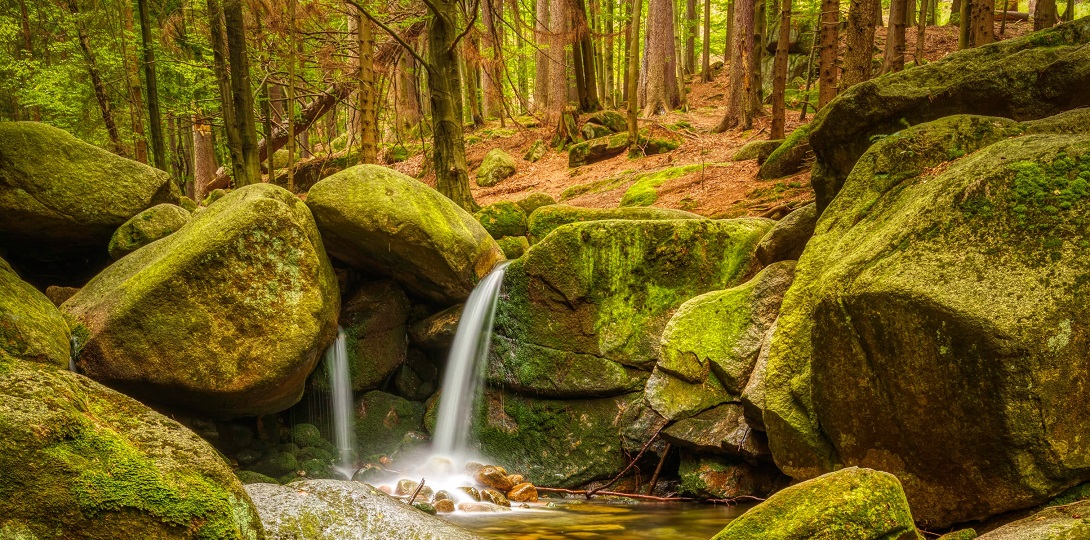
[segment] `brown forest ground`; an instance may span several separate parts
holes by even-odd
[[[507,122],[507,131],[500,129],[499,121],[492,121],[472,132],[467,131],[467,158],[470,170],[473,195],[482,206],[502,200],[515,200],[534,192],[544,192],[559,200],[567,189],[586,190],[582,194],[564,199],[565,204],[598,208],[618,207],[625,190],[635,181],[617,177],[629,171],[649,172],[675,166],[705,164],[704,168],[664,183],[658,189],[659,197],[653,206],[686,210],[710,217],[733,217],[762,214],[781,206],[796,207],[813,199],[808,172],[781,179],[768,181],[755,179],[758,167],[755,161],[731,162],[730,158],[745,142],[768,138],[770,117],[757,118],[753,130],[710,133],[724,112],[728,70],[719,69],[710,83],[699,82],[699,77],[689,77],[686,109],[673,111],[658,117],[640,120],[641,127],[651,127],[655,136],[670,136],[682,142],[678,149],[668,153],[634,159],[624,154],[593,164],[571,169],[567,166],[567,153],[551,150],[535,164],[521,158],[533,142],[540,138],[548,140],[552,130],[544,128],[526,128]],[[515,175],[490,188],[478,187],[472,179],[485,154],[493,148],[501,148],[516,159],[518,169]],[[927,27],[924,58],[934,62],[957,49],[957,28]],[[392,167],[418,177],[425,157],[419,154]],[[1018,37],[1033,30],[1026,22],[1007,22],[1004,38]],[[915,28],[909,28],[906,34],[906,62],[914,63],[916,36]],[[806,122],[799,122],[799,110],[787,110],[787,133]],[[876,31],[876,61],[880,61],[887,31],[882,27]],[[434,186],[434,174],[428,172],[422,180]],[[996,36],[1000,27],[997,20]]]

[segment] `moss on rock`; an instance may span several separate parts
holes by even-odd
[[[515,174],[517,169],[515,161],[512,157],[501,149],[497,148],[493,148],[484,157],[481,165],[478,169],[476,175],[476,181],[479,187],[489,187],[493,186]]]
[[[150,401],[216,416],[260,415],[285,409],[300,399],[306,377],[335,333],[339,303],[338,286],[310,212],[295,196],[277,186],[259,184],[240,188],[197,215],[179,231],[116,262],[62,305],[74,332],[83,333],[77,363],[82,372],[99,381],[122,388]]]
[[[781,145],[772,152],[762,164],[756,178],[768,180],[780,178],[794,174],[802,170],[806,163],[813,155],[809,141],[810,126],[806,125],[798,128],[787,137]]]
[[[610,220],[666,220],[689,219],[705,219],[701,216],[680,210],[657,208],[643,208],[639,207],[610,209],[597,209],[556,204],[537,209],[530,215],[528,223],[528,235],[531,244],[535,244],[544,238],[556,228],[566,224],[580,222]]]
[[[48,298],[30,285],[22,281],[4,260],[0,258],[0,350],[15,359],[44,363],[67,368],[70,357],[70,335],[68,326],[60,312]]]
[[[528,239],[524,236],[506,236],[497,240],[497,241],[504,253],[505,257],[509,260],[513,260],[522,256],[529,247]]]
[[[607,396],[631,392],[643,388],[647,374],[598,356],[548,348],[526,343],[522,343],[497,335],[493,340],[489,358],[488,377],[489,382],[522,394],[551,398],[565,398]]]
[[[405,361],[407,354],[407,322],[411,306],[408,298],[399,286],[393,280],[381,280],[362,284],[345,301],[338,321],[345,333],[349,373],[353,391],[363,391],[377,388],[393,374]],[[329,375],[325,361],[312,374],[313,385],[320,389],[329,390]]]
[[[365,460],[376,460],[382,456],[391,456],[398,451],[407,433],[423,430],[424,405],[420,403],[409,401],[397,396],[375,390],[368,392],[356,400],[354,428],[356,436],[358,458]]]
[[[108,251],[111,257],[116,260],[154,241],[172,234],[190,221],[191,213],[179,206],[171,204],[159,204],[138,214],[121,225],[115,232],[111,238],[108,247]]]
[[[773,152],[777,149],[784,143],[784,139],[779,139],[775,140],[759,140],[751,141],[742,146],[730,159],[735,162],[756,159],[759,164],[763,164]]]
[[[573,144],[569,149],[568,166],[575,167],[592,163],[621,154],[630,146],[630,139],[628,133],[616,133],[616,134]]]
[[[678,472],[680,479],[677,491],[683,495],[714,499],[729,499],[743,497],[765,498],[776,486],[780,477],[775,468],[767,465],[752,465],[741,460],[717,456],[702,456],[683,451]],[[770,534],[767,538],[780,538]]]
[[[508,201],[501,201],[482,208],[474,216],[495,240],[506,236],[525,236],[527,232],[527,214],[518,204]]]
[[[797,260],[801,255],[816,226],[817,216],[816,203],[811,203],[793,211],[779,221],[766,235],[757,246],[755,254],[761,264],[768,265],[778,261]]]
[[[528,217],[531,214],[537,209],[541,207],[556,204],[556,200],[548,194],[540,192],[535,192],[517,201],[516,204],[525,212]]]
[[[620,202],[620,207],[649,206],[655,203],[658,197],[658,188],[667,181],[709,168],[719,166],[714,164],[693,164],[667,168],[637,175],[633,177],[634,181],[624,193]]]

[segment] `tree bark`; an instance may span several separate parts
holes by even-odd
[[[904,65],[907,0],[891,0],[891,9],[883,62],[883,73],[897,72],[903,70]]]
[[[767,23],[766,2],[762,0],[756,0],[755,6],[753,41],[750,51],[751,56],[749,63],[751,67],[748,74],[747,93],[749,116],[744,123],[744,129],[750,129],[752,125],[752,118],[761,117],[768,115],[762,104],[763,85],[762,64],[765,48],[765,32]]]
[[[113,117],[112,107],[107,96],[105,86],[101,77],[93,51],[90,44],[86,26],[82,20],[78,5],[76,0],[68,0],[67,6],[70,14],[76,21],[77,34],[79,45],[83,54],[96,98],[110,141],[112,152],[123,155],[119,132]]]
[[[614,31],[614,0],[605,0],[605,10],[603,18],[603,24],[605,36],[604,43],[604,52],[603,56],[604,64],[603,71],[604,77],[602,83],[604,89],[606,106],[613,108],[616,104],[617,94],[615,87],[615,74],[614,41],[613,33]]]
[[[457,19],[456,0],[431,0],[428,37],[430,61],[429,76],[429,86],[432,109],[434,134],[433,143],[433,163],[436,174],[436,189],[468,212],[475,212],[479,208],[471,193],[465,155],[461,104],[462,98],[455,39],[458,31],[454,24]]]
[[[534,31],[535,41],[538,45],[535,51],[535,70],[533,106],[536,111],[547,111],[549,100],[549,69],[552,64],[548,44],[551,43],[549,32],[550,25],[549,18],[550,11],[549,0],[537,0],[535,6]]]
[[[544,118],[544,125],[558,129],[562,120],[562,114],[567,104],[568,89],[565,45],[566,45],[566,24],[568,16],[567,0],[549,0],[549,18],[547,39],[548,75],[548,104]]]
[[[674,108],[678,103],[675,48],[674,21],[674,0],[650,0],[648,6],[647,30],[643,65],[645,69],[641,75],[639,94],[644,116],[648,117],[664,113]]]
[[[914,55],[914,61],[915,65],[921,65],[925,60],[924,56],[928,8],[929,4],[929,0],[920,0],[918,23],[917,24],[917,34],[916,49]]]
[[[600,110],[601,106],[598,97],[598,83],[595,73],[595,67],[592,41],[589,22],[585,5],[583,0],[574,0],[575,6],[582,23],[580,27],[581,31],[579,38],[579,51],[582,55],[583,77],[583,83],[586,101],[582,108],[585,113]]]
[[[974,48],[994,42],[994,18],[995,0],[972,0],[973,11],[972,24],[972,40]]]
[[[1057,20],[1057,11],[1056,0],[1038,0],[1033,15],[1035,31],[1050,28],[1056,24]]]
[[[839,0],[822,0],[820,46],[819,63],[820,67],[819,84],[819,108],[823,107],[836,96],[837,70],[836,62],[837,58],[839,15]]]
[[[246,41],[245,25],[241,0],[226,0],[223,7],[230,66],[231,93],[236,120],[239,130],[242,159],[242,176],[235,178],[236,185],[240,186],[261,182],[261,177],[254,109]]]
[[[735,0],[728,0],[727,11],[727,16],[724,46],[723,62],[725,64],[729,63],[732,55],[733,33],[735,14]]]
[[[210,32],[210,39],[213,52],[213,63],[221,100],[221,108],[227,144],[231,158],[233,175],[235,179],[242,178],[246,175],[242,152],[241,137],[235,112],[227,63],[228,59],[227,45],[224,27],[222,6],[219,0],[207,0]],[[270,105],[275,109],[279,104],[274,101]]]
[[[691,74],[695,73],[695,40],[699,18],[697,12],[697,0],[686,0],[686,9],[684,23],[684,27],[685,31],[684,36],[685,40],[684,57],[684,69],[686,74]]]
[[[502,21],[503,4],[501,0],[483,0],[480,8],[485,29],[482,39],[484,48],[482,52],[484,64],[482,72],[483,86],[483,115],[487,118],[500,118],[502,126],[504,120],[505,110],[502,80],[503,55],[502,50],[502,36],[500,24],[496,20]]]
[[[972,22],[973,0],[960,0],[958,44],[959,50],[967,49],[972,47]]]
[[[785,138],[785,96],[788,59],[790,44],[792,0],[781,0],[781,9],[779,33],[773,68],[772,120],[770,130],[770,140],[776,140]]]
[[[137,65],[138,61],[133,46],[129,40],[134,34],[135,25],[131,1],[120,2],[121,10],[120,14],[123,27],[121,35],[122,53],[125,75],[125,79],[130,105],[130,116],[134,138],[134,158],[141,163],[148,163],[148,151],[143,117],[144,113],[143,91]]]
[[[357,26],[358,82],[358,104],[360,119],[360,163],[373,164],[378,163],[377,145],[378,133],[376,103],[377,95],[375,84],[374,57],[374,41],[371,22],[365,18],[361,16]]]
[[[468,118],[475,128],[482,126],[484,122],[480,107],[479,95],[480,65],[478,60],[480,53],[476,41],[468,36],[458,44],[462,51],[463,82],[465,83],[465,91],[463,95],[465,99],[465,107],[469,113]]]
[[[702,82],[710,82],[712,79],[710,68],[710,24],[711,20],[710,15],[711,0],[704,0],[704,7],[703,34],[701,77]]]
[[[202,116],[194,115],[193,128],[194,172],[194,180],[192,196],[198,202],[204,199],[207,192],[207,187],[213,180],[217,169],[215,159],[211,125]]]
[[[631,8],[628,30],[628,56],[626,84],[627,100],[627,120],[630,143],[634,143],[638,136],[638,123],[637,119],[638,99],[637,81],[638,77],[640,28],[642,1],[634,0],[630,2]]]
[[[734,19],[731,31],[732,42],[729,75],[727,109],[724,117],[716,128],[715,132],[722,132],[750,122],[746,100],[750,66],[751,53],[750,48],[753,44],[755,5],[754,0],[734,0]]]
[[[148,9],[147,0],[137,0],[141,26],[145,80],[145,86],[147,94],[147,106],[149,117],[149,124],[152,147],[152,151],[155,166],[164,170],[169,166],[166,162],[163,130],[160,109],[153,40],[151,30],[150,16]]]
[[[856,84],[868,80],[871,76],[873,68],[873,56],[875,29],[875,22],[880,5],[879,0],[851,0],[846,29],[846,50],[844,58],[844,66],[841,74],[840,89],[845,90]]]

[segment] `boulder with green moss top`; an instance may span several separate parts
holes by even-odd
[[[300,400],[306,378],[335,334],[340,301],[337,282],[307,205],[285,190],[266,183],[239,188],[196,216],[180,230],[117,261],[61,305],[81,346],[76,363],[82,373],[148,401],[214,416],[252,416],[283,410]]]
[[[778,261],[797,260],[801,255],[808,241],[813,235],[817,220],[817,211],[815,203],[811,203],[793,211],[781,219],[777,223],[766,235],[757,246],[755,254],[759,262],[764,265],[768,265]]]
[[[434,301],[451,304],[465,300],[474,286],[504,258],[501,249],[473,216],[427,185],[393,170],[373,165],[357,165],[318,182],[308,193],[307,204],[313,212],[326,247],[331,255],[364,270],[392,277],[410,292]]]
[[[384,161],[389,164],[399,163],[407,160],[410,156],[410,150],[403,145],[399,144],[395,144],[385,149],[383,155]]]
[[[179,200],[178,205],[187,211],[191,213],[197,210],[198,204],[194,200],[187,196],[182,195]]]
[[[729,523],[713,540],[765,540],[773,538],[780,540],[915,540],[923,538],[916,531],[905,494],[897,478],[887,473],[852,467],[788,487],[778,492]]]
[[[138,214],[121,225],[115,232],[111,238],[108,247],[108,251],[111,257],[116,260],[154,241],[167,236],[178,230],[190,220],[191,214],[182,207],[171,204],[159,204]]]
[[[757,174],[757,178],[769,180],[785,177],[800,172],[813,158],[813,153],[809,141],[810,126],[806,125],[798,128],[787,137],[780,146],[773,151],[762,164]]]
[[[532,163],[539,161],[548,152],[548,147],[542,139],[537,139],[532,143],[523,156],[523,159]]]
[[[488,364],[488,380],[495,385],[528,395],[550,398],[562,398],[610,396],[639,390],[643,388],[648,374],[596,355],[571,352],[524,343],[501,336],[494,336]]]
[[[505,301],[500,303],[496,317],[497,333],[519,342],[556,350],[598,356],[631,367],[650,370],[659,354],[661,333],[671,315],[686,300],[701,293],[736,285],[750,268],[752,249],[773,222],[763,219],[726,220],[686,219],[660,221],[630,221],[618,220],[572,223],[558,228],[508,267],[504,281]],[[535,212],[535,216],[554,207],[545,207]]]
[[[278,484],[277,480],[271,477],[249,470],[240,470],[235,473],[239,480],[243,484],[267,483],[274,484]]]
[[[680,480],[677,491],[683,495],[712,499],[729,499],[743,497],[751,497],[764,498],[778,486],[784,484],[782,475],[773,467],[769,465],[751,464],[741,460],[721,456],[699,455],[688,452],[682,452],[678,473]],[[771,534],[768,538],[779,538]]]
[[[516,173],[517,167],[514,159],[500,148],[493,148],[484,157],[481,165],[478,169],[476,175],[476,181],[478,186],[485,187],[491,187],[508,178]]]
[[[694,173],[700,173],[707,169],[718,166],[713,164],[693,164],[689,165],[677,166],[639,174],[632,177],[634,181],[623,194],[619,206],[624,207],[650,206],[658,200],[658,188],[667,181]]]
[[[615,132],[609,128],[604,126],[588,122],[589,123],[584,124],[580,131],[584,139],[590,140],[611,135]]]
[[[541,207],[556,204],[556,200],[548,194],[539,192],[535,192],[515,202],[528,216],[537,209]]]
[[[992,117],[952,116],[885,137],[860,158],[837,198],[826,210],[797,267],[796,280],[784,301],[768,362],[764,419],[777,465],[793,476],[807,477],[842,464],[884,469],[900,477],[917,518],[937,527],[1043,503],[1068,487],[1090,479],[1090,424],[1079,407],[1090,398],[1090,376],[1085,369],[1090,311],[1079,299],[1090,293],[1090,237],[1085,216],[1090,209],[1090,109],[1023,124]]]
[[[527,214],[520,206],[513,202],[507,201],[501,201],[482,208],[474,216],[495,240],[507,236],[525,236],[527,232]]]
[[[209,206],[222,198],[230,192],[230,190],[219,188],[214,189],[206,195],[205,199],[201,202],[201,206]]]
[[[4,260],[0,258],[0,351],[15,359],[44,363],[66,368],[70,358],[70,334],[68,326],[60,312],[48,298],[29,284],[22,281]]]
[[[637,207],[610,209],[604,209],[580,207],[557,204],[539,208],[530,215],[528,222],[528,237],[531,244],[537,243],[558,227],[571,223],[608,220],[660,220],[705,219],[701,216],[680,210],[657,208],[647,208]]]
[[[512,260],[516,259],[522,256],[529,247],[528,239],[524,236],[505,236],[497,240],[507,259]]]
[[[982,540],[1076,540],[1090,537],[1090,502],[1085,500],[1062,506],[1050,507],[1033,515],[998,528],[980,536],[966,536],[963,538],[978,538]]]
[[[672,139],[651,137],[646,133],[641,133],[638,138],[637,143],[630,148],[629,156],[633,157],[657,155],[672,151],[680,147],[680,142]]]
[[[0,350],[0,429],[5,433],[0,444],[0,532],[15,524],[36,539],[202,538],[258,540],[265,538],[259,518],[241,484],[212,446],[181,425],[134,400],[79,375],[40,364],[2,358],[7,354]]]
[[[451,346],[464,305],[458,304],[414,323],[409,329],[409,338],[414,345],[429,350],[446,350]]]
[[[812,180],[820,213],[830,204],[859,158],[879,138],[913,125],[954,114],[990,115],[1023,120],[1042,118],[1067,110],[1090,105],[1090,46],[1090,18],[1085,17],[1053,28],[949,55],[941,60],[853,86],[820,110],[813,120],[811,142],[816,158]]]
[[[623,132],[627,130],[627,120],[623,115],[615,111],[608,110],[604,110],[595,113],[589,116],[586,121],[588,123],[603,126],[615,133]]]
[[[979,537],[978,536],[975,530],[970,528],[971,529],[963,529],[945,534],[937,538],[937,540],[973,540]],[[1023,540],[1036,540],[1040,537],[1028,537]]]
[[[784,139],[778,139],[774,140],[759,140],[751,141],[742,146],[730,159],[735,162],[756,159],[759,165],[764,163],[773,152],[783,144]]]
[[[649,406],[657,413],[671,421],[689,417],[721,404],[737,401],[739,396],[726,390],[715,374],[710,372],[701,382],[691,383],[667,373],[656,366],[653,370],[644,389],[645,397]]]
[[[349,373],[353,390],[360,391],[377,388],[393,374],[405,361],[407,352],[407,321],[411,304],[402,289],[392,280],[382,280],[363,284],[346,299],[338,322],[344,330]],[[329,389],[327,366],[323,361],[316,369],[312,378],[316,386],[321,389]]]
[[[34,261],[76,258],[103,253],[115,230],[138,213],[159,203],[177,204],[180,194],[167,173],[88,144],[59,129],[37,122],[5,122],[0,125],[0,248],[6,248],[12,261]]]
[[[734,403],[727,403],[702,412],[692,417],[677,421],[667,427],[662,433],[663,438],[676,446],[704,455],[716,454],[741,458],[753,463],[760,461],[768,462],[771,455],[768,449],[767,440],[762,433],[754,431],[746,420],[741,405]]]
[[[417,402],[413,402],[394,395],[375,390],[356,398],[354,428],[356,436],[357,454],[361,460],[374,460],[382,456],[391,456],[399,450],[407,433],[423,430],[424,404]]]
[[[442,519],[430,515],[382,492],[370,485],[359,482],[332,480],[306,480],[283,486],[272,484],[248,484],[245,489],[252,499],[270,540],[368,540],[378,538],[414,540],[475,540],[479,537]]]
[[[569,148],[568,167],[575,167],[585,165],[606,159],[621,154],[629,147],[630,141],[628,133],[616,133],[616,134],[576,143]]]

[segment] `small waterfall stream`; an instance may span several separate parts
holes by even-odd
[[[346,337],[343,328],[338,328],[338,334],[335,342],[326,351],[324,360],[326,364],[331,392],[331,403],[333,411],[333,422],[334,442],[338,451],[335,470],[345,477],[351,480],[354,470],[354,455],[355,440],[353,426],[353,405],[352,384],[348,364]]]
[[[467,437],[472,418],[474,404],[480,389],[490,344],[494,317],[507,262],[503,262],[495,267],[474,289],[467,300],[457,327],[441,388],[436,428],[433,438],[432,450],[434,454],[452,457],[464,457],[467,453]]]

